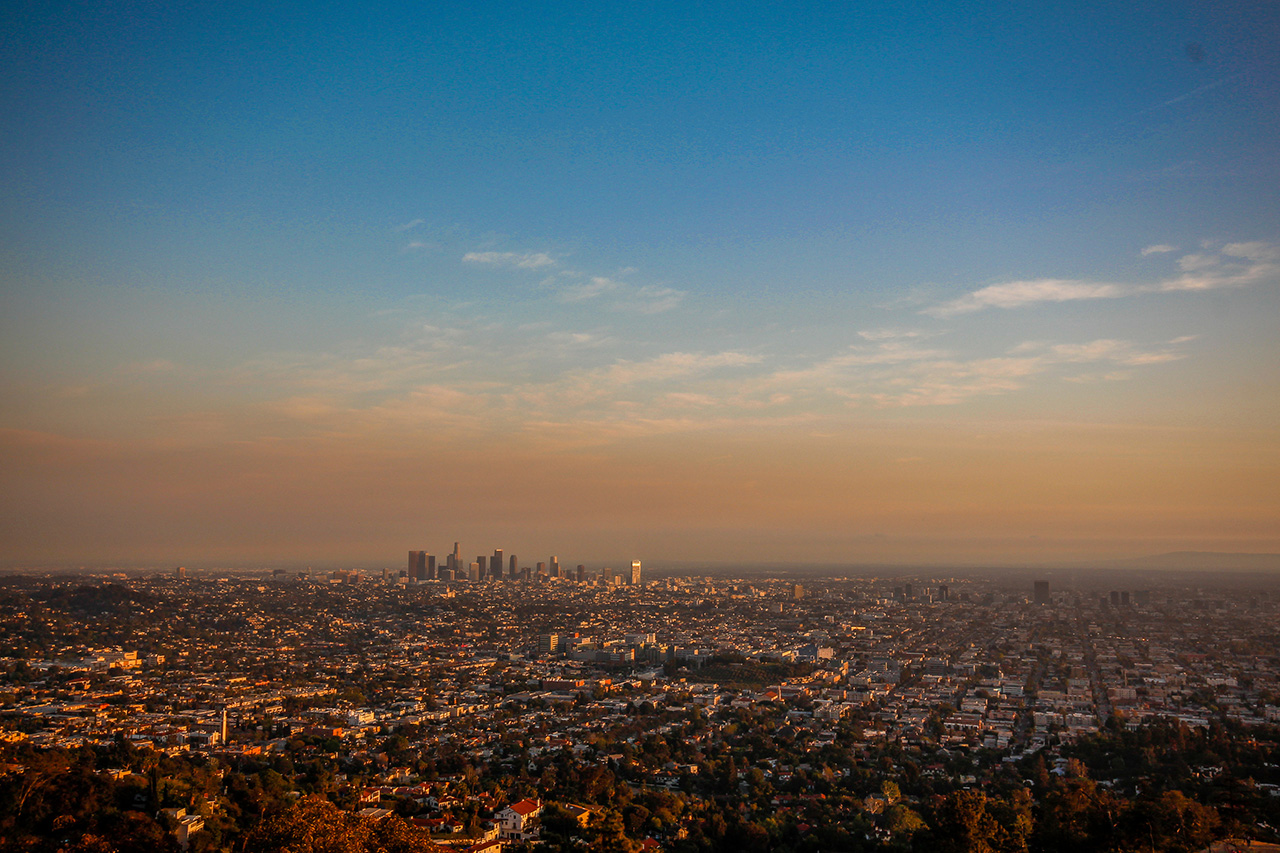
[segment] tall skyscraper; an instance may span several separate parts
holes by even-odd
[[[552,555],[550,559],[550,576],[553,578],[561,578],[561,571],[558,556]]]
[[[426,579],[433,580],[437,578],[437,567],[436,556],[431,554],[425,554],[426,564]]]
[[[513,580],[517,578],[518,572],[518,562],[516,554],[512,554],[509,559],[509,575]]]
[[[408,555],[407,576],[412,579],[416,579],[422,577],[419,573],[420,569],[425,571],[425,552],[421,551],[409,550]]]
[[[547,565],[544,561],[539,561],[536,565],[536,575],[542,575],[546,574],[547,569]]]
[[[583,583],[585,580],[586,568],[584,564],[578,564],[576,572],[576,579],[578,583]]]
[[[479,570],[479,575],[477,579],[482,581],[488,578],[488,557],[484,555],[479,555],[476,560],[476,564]]]
[[[1033,601],[1035,605],[1048,605],[1050,602],[1050,586],[1048,581],[1034,581],[1034,594]]]
[[[502,580],[503,566],[504,562],[502,549],[495,549],[492,557],[490,561],[490,574],[496,580]]]
[[[642,564],[640,560],[633,560],[631,564],[631,585],[636,586],[640,584],[641,580],[641,576]]]

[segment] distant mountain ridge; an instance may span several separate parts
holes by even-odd
[[[1114,567],[1182,570],[1280,571],[1280,554],[1262,553],[1179,551],[1137,558],[1110,561],[1106,564]]]

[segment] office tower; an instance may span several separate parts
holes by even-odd
[[[477,557],[476,561],[479,571],[479,575],[478,580],[484,581],[488,576],[488,558],[484,554]]]
[[[947,585],[940,585],[938,588],[938,600],[942,602],[947,602],[949,599],[949,589]]]
[[[557,556],[552,555],[550,559],[550,576],[554,578],[560,578],[561,576],[560,565]]]
[[[175,576],[179,579],[186,579],[186,568],[179,566],[175,572]]]
[[[1034,596],[1033,601],[1035,605],[1046,605],[1050,603],[1050,587],[1048,581],[1034,581]]]
[[[477,561],[470,564],[468,575],[468,580],[475,582],[479,582],[480,578],[480,565]]]
[[[585,580],[586,567],[582,564],[578,564],[577,569],[576,578],[578,583],[583,583]]]
[[[1109,594],[1110,605],[1115,606],[1119,606],[1120,602],[1120,593],[1117,591],[1111,591]]]
[[[909,583],[904,584],[904,596],[906,600],[913,600],[914,596],[913,585]]]
[[[518,572],[518,561],[516,555],[512,554],[509,559],[509,576],[513,579],[517,578]]]
[[[407,570],[407,576],[412,579],[417,580],[422,580],[427,578],[427,554],[423,551],[409,551],[409,564]]]
[[[426,564],[425,577],[430,580],[436,579],[437,575],[437,566],[436,557],[430,554],[426,554],[425,557]]]
[[[462,564],[460,546],[460,542],[455,541],[453,552],[453,567],[456,571]]]
[[[502,580],[503,561],[503,553],[502,549],[495,549],[492,557],[490,561],[490,575],[496,580]]]
[[[547,568],[547,564],[541,561],[536,564],[536,574],[540,576],[546,574]]]
[[[1121,591],[1120,596],[1121,596],[1120,605],[1126,607],[1130,605],[1130,591]]]
[[[791,585],[791,598],[795,600],[800,600],[804,598],[804,589],[802,585],[798,583]]]
[[[899,601],[904,599],[904,594],[902,586],[894,586],[892,593],[892,598]]]
[[[558,634],[551,633],[549,634],[543,634],[539,636],[538,647],[539,654],[550,654],[556,652],[559,646],[560,638]]]
[[[640,584],[641,580],[641,567],[642,565],[640,560],[633,560],[631,564],[631,570],[630,581],[631,585],[636,586]]]

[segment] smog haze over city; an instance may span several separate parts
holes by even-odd
[[[1136,559],[1171,552],[1280,553],[1280,52],[1280,8],[1274,2],[1073,4],[322,4],[15,3],[0,11],[4,132],[0,137],[0,561],[10,567],[210,565],[401,565],[406,549],[505,548],[591,560],[1017,565]]]

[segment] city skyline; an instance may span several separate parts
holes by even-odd
[[[427,529],[472,542],[521,542],[518,553],[575,555],[564,567],[640,553],[647,560],[998,565],[1124,559],[1178,551],[1280,553],[1280,111],[1280,6],[1173,3],[1040,10],[953,3],[921,8],[628,8],[526,4],[479,10],[343,5],[304,11],[109,7],[70,14],[23,2],[0,13],[7,135],[0,149],[0,560],[5,566],[322,563],[398,565]]]

